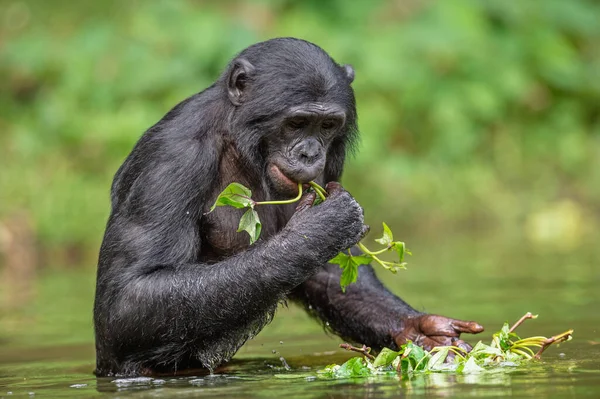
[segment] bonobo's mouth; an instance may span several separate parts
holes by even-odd
[[[268,172],[271,179],[276,190],[277,191],[283,194],[294,195],[298,193],[298,182],[294,181],[284,174],[280,168],[276,164],[271,164],[268,169]]]

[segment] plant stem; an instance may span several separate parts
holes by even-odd
[[[390,248],[389,247],[378,251],[372,251],[367,248],[364,244],[360,243],[359,246],[362,251],[366,254],[368,255],[375,256],[383,253],[390,250]]]
[[[522,324],[525,320],[529,319],[533,319],[537,318],[537,315],[534,315],[530,312],[528,312],[520,318],[509,330],[509,333],[515,332],[513,331]]]
[[[287,200],[273,201],[267,201],[255,202],[255,205],[277,205],[288,204],[296,202],[301,199],[302,193],[302,185],[300,182],[298,185],[298,194],[295,198]]]
[[[375,261],[383,267],[388,270],[391,270],[395,272],[396,269],[393,269],[385,263],[387,262],[382,261],[377,255],[384,252],[388,250],[387,248],[381,251],[373,252],[368,249],[362,242],[358,242],[357,245],[364,253],[372,257],[374,261]]]
[[[534,358],[539,359],[544,351],[551,345],[554,344],[558,344],[566,341],[570,339],[572,334],[574,330],[571,329],[561,334],[559,334],[550,338],[546,339],[542,344],[542,346],[539,351],[535,354]]]
[[[374,356],[370,354],[370,352],[371,348],[366,346],[367,345],[363,345],[362,348],[355,347],[347,343],[343,343],[339,345],[339,347],[349,351],[352,351],[360,353],[371,360],[374,360],[375,358]]]
[[[325,201],[327,194],[327,192],[317,183],[313,181],[310,181],[309,183],[310,185],[315,191],[318,194],[322,201]]]

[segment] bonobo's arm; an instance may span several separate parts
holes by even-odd
[[[462,321],[416,311],[405,302],[385,288],[377,278],[371,266],[365,265],[359,267],[359,274],[357,282],[346,287],[345,294],[340,287],[341,268],[337,265],[327,263],[319,269],[317,273],[293,291],[291,298],[300,302],[313,315],[328,323],[329,328],[345,339],[367,345],[379,350],[384,347],[395,349],[409,340],[428,349],[436,346],[455,345],[470,351],[470,346],[459,338],[461,333],[477,333],[484,330],[478,323]]]
[[[229,359],[249,337],[257,333],[270,318],[278,302],[291,290],[315,272],[316,268],[344,248],[354,245],[364,233],[362,209],[340,185],[329,185],[329,202],[318,207],[300,206],[282,231],[239,254],[213,264],[198,263],[198,257],[202,250],[202,241],[199,235],[198,221],[211,195],[205,176],[215,176],[197,169],[209,170],[214,162],[201,162],[200,151],[191,142],[178,146],[177,157],[145,157],[154,167],[142,169],[137,176],[130,176],[138,165],[135,158],[128,161],[119,173],[116,189],[128,192],[113,194],[113,209],[100,253],[95,308],[95,320],[98,375],[122,374],[133,375],[148,369],[152,371],[171,370],[202,366],[212,368]]]

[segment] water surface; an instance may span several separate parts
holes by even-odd
[[[449,237],[432,242],[430,237],[416,238],[410,243],[414,254],[408,270],[396,275],[380,274],[385,283],[415,307],[426,311],[479,321],[488,329],[478,337],[468,337],[473,344],[480,338],[487,342],[492,334],[506,320],[513,321],[527,311],[540,314],[540,319],[526,323],[520,331],[521,335],[551,335],[574,327],[574,340],[546,352],[543,361],[503,372],[472,375],[433,374],[404,379],[395,376],[335,381],[318,378],[317,370],[331,363],[341,363],[352,355],[337,348],[340,339],[326,334],[321,327],[293,305],[280,308],[274,321],[260,334],[243,347],[233,360],[216,375],[196,374],[183,377],[168,376],[136,379],[97,378],[93,375],[94,357],[91,311],[94,286],[94,270],[70,270],[40,274],[33,280],[27,300],[11,301],[11,286],[3,282],[0,334],[0,398],[27,397],[194,397],[200,395],[210,397],[377,397],[420,396],[496,397],[505,396],[530,397],[600,397],[600,250],[592,240],[568,251],[535,247],[520,240],[492,237]]]

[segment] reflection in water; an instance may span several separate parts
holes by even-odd
[[[321,378],[315,370],[307,372],[296,365],[301,363],[313,370],[318,369],[319,357],[304,357],[289,359],[294,366],[289,372],[274,373],[258,365],[266,363],[267,359],[250,359],[246,361],[239,361],[228,373],[201,377],[193,376],[174,378],[141,378],[121,379],[99,378],[97,382],[97,391],[104,393],[138,393],[151,391],[157,396],[182,396],[202,394],[204,396],[280,397],[284,395],[292,397],[322,397],[333,398],[356,397],[368,398],[413,395],[441,397],[530,396],[569,396],[576,393],[584,395],[598,388],[600,374],[599,363],[595,363],[596,370],[584,370],[578,362],[553,360],[545,363],[536,363],[524,368],[469,375],[459,375],[439,373],[413,376],[409,378],[401,378],[397,376],[382,376],[359,379],[329,380]],[[581,378],[583,370],[593,374],[597,379]]]

